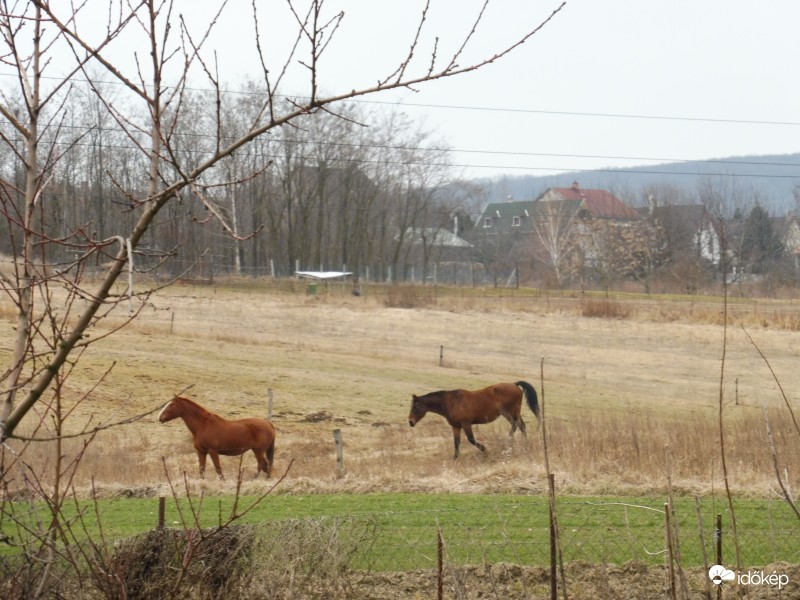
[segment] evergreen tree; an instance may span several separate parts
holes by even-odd
[[[753,207],[745,222],[742,234],[740,261],[742,268],[751,273],[765,273],[771,265],[780,258],[783,251],[783,245],[773,227],[770,217],[761,205],[757,203]]]

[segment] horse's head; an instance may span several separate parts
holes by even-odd
[[[412,394],[412,401],[411,408],[408,420],[410,426],[414,427],[417,422],[422,419],[427,412],[427,408],[418,396]]]
[[[172,420],[182,415],[181,404],[182,397],[176,396],[165,405],[159,414],[158,420],[162,423]]]

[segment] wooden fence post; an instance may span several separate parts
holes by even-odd
[[[717,514],[716,517],[715,542],[716,552],[716,565],[722,565],[723,558],[722,543],[722,518],[721,514]],[[717,586],[717,598],[722,599],[722,585]]]
[[[344,473],[343,456],[343,446],[342,433],[340,429],[335,429],[333,433],[334,437],[336,453],[336,469],[337,477],[342,477]]]
[[[550,473],[548,476],[551,493],[550,496],[550,508],[549,512],[550,530],[550,576],[551,584],[550,588],[551,592],[550,596],[551,600],[557,600],[557,592],[558,588],[557,583],[558,577],[557,566],[558,562],[557,549],[557,533],[552,491],[554,488],[554,474]]]
[[[158,520],[158,529],[163,529],[165,525],[165,497],[159,497]]]
[[[706,543],[705,539],[701,508],[701,504],[699,496],[695,495],[695,505],[700,541],[700,545],[702,552],[704,572],[708,573],[710,568]],[[709,577],[705,577],[705,596],[706,600],[712,600],[712,591],[711,593],[712,584]]]
[[[437,527],[437,567],[438,571],[437,576],[437,600],[443,600],[444,596],[443,595],[443,546],[444,546],[442,533],[440,527]]]
[[[665,522],[665,540],[666,548],[668,597],[674,600],[676,600],[677,595],[675,572],[675,567],[673,551],[673,546],[670,515],[669,504],[665,502],[664,506]]]

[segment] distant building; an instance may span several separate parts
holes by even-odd
[[[621,222],[638,221],[642,219],[641,215],[634,209],[625,204],[610,192],[599,189],[582,189],[576,180],[570,188],[549,188],[536,199],[540,202],[555,202],[562,201],[579,202],[579,218],[615,220]]]
[[[560,282],[566,273],[579,273],[586,269],[607,270],[611,268],[625,270],[614,257],[631,250],[633,246],[645,243],[647,223],[643,216],[607,190],[581,188],[577,181],[567,188],[550,187],[534,200],[489,203],[478,220],[474,230],[475,243],[481,250],[485,260],[498,264],[521,261],[524,256],[536,255],[552,268]],[[628,257],[621,260],[630,265],[638,259]],[[519,246],[527,246],[528,250],[520,250]],[[609,267],[612,262],[619,263],[614,267]]]
[[[721,258],[721,241],[718,226],[703,204],[681,205],[668,205],[660,206],[652,198],[648,206],[639,210],[643,216],[657,225],[662,231],[665,246],[673,256],[682,255],[701,258],[714,265],[719,265]]]
[[[491,234],[501,234],[522,231],[530,232],[534,231],[535,216],[546,211],[551,212],[555,205],[544,207],[541,202],[560,202],[559,209],[565,214],[572,215],[583,220],[591,220],[600,219],[621,222],[634,222],[642,220],[642,215],[606,190],[580,188],[578,182],[574,182],[570,188],[549,188],[534,200],[498,202],[490,203],[484,210],[476,224],[476,233]]]
[[[472,281],[475,258],[475,251],[473,245],[448,229],[441,227],[421,227],[406,230],[404,238],[409,245],[407,257],[408,264],[414,266],[414,273],[411,279],[421,278],[425,281],[448,283],[468,283]]]
[[[796,213],[790,213],[785,220],[786,221],[783,233],[783,239],[784,251],[792,258],[795,268],[800,268],[800,219]]]

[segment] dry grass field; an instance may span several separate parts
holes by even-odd
[[[180,421],[160,425],[155,415],[164,403],[181,391],[209,409],[229,418],[266,414],[271,389],[278,432],[275,472],[278,476],[292,464],[279,490],[284,493],[395,491],[481,492],[545,491],[542,442],[532,414],[523,407],[530,437],[510,443],[506,421],[477,427],[475,436],[489,448],[485,456],[463,440],[461,458],[453,462],[451,429],[442,418],[431,414],[412,430],[407,423],[411,394],[459,387],[473,389],[501,381],[529,380],[544,399],[552,469],[561,492],[580,494],[643,494],[664,492],[669,461],[673,483],[678,492],[708,494],[721,489],[718,412],[722,379],[725,435],[732,489],[742,495],[771,496],[777,487],[764,425],[764,406],[768,406],[781,457],[795,489],[800,488],[800,442],[772,373],[746,334],[758,345],[798,413],[800,309],[793,301],[730,302],[724,378],[721,371],[723,347],[722,304],[719,299],[623,297],[610,300],[495,290],[438,290],[431,288],[376,288],[357,298],[335,285],[309,296],[298,283],[293,290],[262,284],[230,282],[213,286],[177,285],[158,294],[133,324],[92,346],[69,381],[67,399],[78,404],[68,422],[72,430],[125,419],[156,409],[144,419],[100,433],[85,453],[78,482],[87,489],[92,477],[101,493],[147,495],[166,486],[165,465],[172,479],[187,473],[191,484],[213,492],[232,491],[239,459],[222,458],[227,480],[221,483],[212,472],[200,483],[189,433]],[[6,298],[0,300],[0,356],[7,365],[13,322]],[[339,428],[344,436],[344,475],[337,476],[332,431]],[[255,472],[255,458],[246,454],[243,465],[248,480]],[[34,450],[41,462],[49,461],[51,449],[40,443]],[[247,481],[244,492],[264,490],[264,481]],[[69,440],[70,453],[79,451],[81,440]],[[110,372],[95,390],[95,382],[111,367]]]

